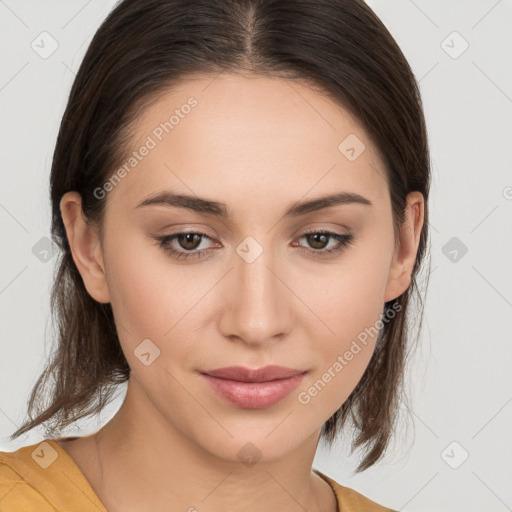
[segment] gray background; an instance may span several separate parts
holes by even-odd
[[[340,442],[330,453],[320,445],[314,466],[341,482],[388,506],[407,511],[512,511],[512,389],[510,373],[512,358],[512,171],[512,2],[508,0],[367,0],[400,45],[420,83],[428,126],[432,154],[431,241],[431,274],[420,347],[411,358],[407,376],[410,404],[403,404],[400,427],[387,456],[372,469],[353,477],[358,455],[349,456],[348,442]],[[24,418],[26,400],[51,348],[49,295],[55,258],[47,251],[50,221],[48,178],[57,131],[75,72],[96,29],[113,6],[113,1],[0,0],[0,180],[0,231],[2,243],[0,273],[1,356],[0,361],[0,450],[10,451],[42,440],[44,433],[38,430],[10,444],[7,437]],[[97,430],[115,413],[124,392],[121,387],[118,399],[98,418],[79,424],[79,436]],[[51,55],[41,55],[52,50],[52,39],[59,45]]]

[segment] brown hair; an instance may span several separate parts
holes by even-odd
[[[385,452],[396,421],[407,351],[407,309],[412,288],[418,292],[416,276],[426,250],[430,167],[426,128],[418,85],[406,59],[388,30],[363,0],[125,0],[118,3],[94,35],[74,81],[58,135],[51,170],[52,236],[61,251],[51,294],[51,306],[57,327],[58,344],[32,391],[28,406],[28,420],[11,436],[11,440],[39,425],[50,425],[46,432],[59,431],[74,421],[99,412],[111,400],[117,385],[127,380],[131,372],[120,345],[110,304],[97,303],[88,293],[73,261],[60,212],[60,200],[66,192],[74,190],[81,194],[83,211],[88,220],[100,226],[106,201],[98,200],[94,193],[123,160],[129,140],[131,122],[161,93],[194,74],[240,73],[246,71],[271,77],[300,80],[330,96],[360,121],[386,165],[396,241],[403,221],[407,193],[419,190],[425,199],[424,222],[410,286],[402,295],[384,305],[384,313],[400,311],[383,323],[373,356],[361,380],[340,409],[323,425],[321,438],[331,443],[350,417],[357,433],[351,448],[365,448],[365,456],[355,471],[360,472],[377,462]],[[418,316],[423,315],[423,301]]]

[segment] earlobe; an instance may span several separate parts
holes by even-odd
[[[407,290],[411,282],[411,275],[415,262],[424,221],[424,199],[422,194],[418,190],[408,194],[404,222],[400,231],[400,239],[394,254],[390,268],[388,280],[386,288],[384,302],[390,301],[398,297]]]
[[[81,196],[78,192],[73,191],[65,193],[60,202],[60,209],[73,259],[82,277],[85,287],[92,298],[101,303],[110,303],[110,297],[104,267],[102,250],[98,231],[86,218],[83,214]]]

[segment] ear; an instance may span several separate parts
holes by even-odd
[[[104,268],[102,249],[98,231],[87,219],[83,213],[81,196],[78,192],[73,191],[65,193],[60,202],[60,209],[73,259],[82,277],[85,287],[92,298],[101,303],[110,303],[110,296]]]
[[[422,194],[418,190],[408,194],[404,222],[400,230],[400,239],[394,254],[390,268],[387,285],[386,286],[384,302],[387,302],[396,298],[406,291],[410,285],[411,279],[411,273],[415,262],[419,244],[420,236],[424,221],[424,199]]]

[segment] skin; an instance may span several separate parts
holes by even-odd
[[[399,245],[395,246],[389,193],[383,164],[361,125],[339,105],[305,85],[274,78],[225,74],[194,79],[160,95],[135,123],[131,150],[136,150],[162,121],[194,95],[199,104],[128,174],[107,195],[103,234],[82,216],[80,195],[71,191],[62,197],[61,208],[74,260],[90,295],[99,302],[112,304],[122,348],[132,370],[125,401],[113,419],[96,434],[60,443],[72,456],[109,512],[198,510],[202,512],[228,510],[243,506],[243,510],[336,511],[336,503],[329,485],[311,471],[322,424],[342,405],[363,375],[374,349],[375,337],[306,405],[299,402],[297,395],[314,384],[363,331],[377,323],[385,303],[408,289],[423,223],[424,197],[418,192],[410,193]],[[212,392],[198,371],[240,364],[254,368],[271,363],[309,371],[298,389],[276,404],[263,410],[235,407]],[[223,219],[181,208],[161,206],[135,208],[148,195],[165,189],[224,202],[232,218]],[[297,202],[343,191],[358,193],[369,199],[373,205],[345,204],[293,218],[282,218],[286,209]],[[207,251],[203,258],[176,259],[159,247],[154,237],[179,233],[185,230],[207,234],[194,244],[176,238],[171,244],[174,250]],[[336,245],[336,239],[316,240],[302,235],[314,229],[355,234],[355,243],[323,257],[317,254]],[[349,161],[337,147],[350,134],[355,134],[367,147],[355,161]],[[248,235],[256,239],[264,251],[253,263],[246,262],[235,250]],[[160,349],[160,356],[146,367],[133,352],[146,337]],[[236,453],[249,442],[258,448],[262,458],[250,467],[242,463]]]

